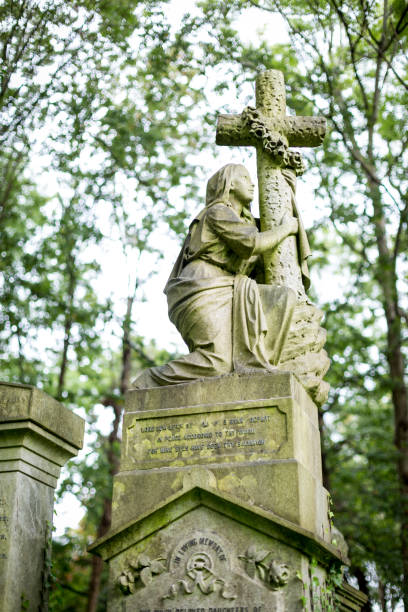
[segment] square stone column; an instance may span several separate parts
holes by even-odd
[[[113,511],[113,528],[117,527],[133,518],[143,515],[165,499],[186,488],[194,480],[194,484],[213,483],[219,490],[291,521],[329,542],[331,538],[328,514],[328,494],[322,486],[321,452],[317,408],[293,374],[285,371],[270,374],[232,375],[180,385],[131,391],[127,394],[123,426],[123,436],[120,473],[114,478]]]
[[[5,612],[15,612],[23,609],[33,611],[47,610],[47,585],[50,560],[54,494],[61,468],[70,458],[76,455],[83,445],[84,421],[50,396],[32,386],[0,382],[0,611]]]

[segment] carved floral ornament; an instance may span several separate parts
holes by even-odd
[[[162,599],[173,599],[180,595],[189,595],[198,590],[204,595],[218,592],[223,599],[233,600],[237,597],[234,587],[230,583],[215,572],[213,562],[210,555],[203,551],[198,551],[189,557],[185,567],[185,575],[173,583]],[[290,577],[290,570],[288,565],[272,558],[272,553],[253,545],[248,548],[245,554],[237,557],[245,562],[245,571],[251,579],[260,579],[265,586],[274,591],[286,586]],[[145,553],[136,557],[127,559],[125,568],[117,579],[117,585],[124,595],[130,595],[151,583],[159,575],[168,571],[164,557],[151,560]]]
[[[290,576],[290,570],[287,564],[275,560],[271,558],[272,552],[261,549],[254,545],[251,545],[245,554],[238,557],[245,561],[245,569],[248,575],[253,579],[257,577],[263,581],[271,590],[277,590],[283,587],[288,583]]]
[[[228,600],[232,600],[236,598],[236,594],[234,588],[214,572],[213,566],[213,562],[210,555],[203,551],[199,551],[191,556],[187,562],[185,579],[178,580],[170,586],[169,592],[162,599],[173,599],[179,594],[192,594],[197,588],[202,594],[207,595],[216,592],[224,599]]]
[[[185,577],[172,584],[167,594],[162,597],[163,600],[176,598],[177,594],[191,594],[197,589],[204,595],[218,592],[223,599],[232,600],[236,597],[234,590],[225,580],[215,574],[211,557],[207,553],[200,551],[190,557],[186,566]],[[142,554],[137,557],[128,559],[125,568],[118,577],[117,584],[124,595],[130,595],[151,583],[155,577],[168,571],[163,557],[152,560],[146,555]]]
[[[247,105],[242,114],[244,121],[248,128],[250,134],[256,139],[262,141],[262,148],[274,158],[276,162],[284,168],[290,169],[298,176],[302,175],[305,171],[305,167],[301,153],[297,151],[290,151],[282,137],[278,135],[275,136],[267,126],[266,122],[260,110]]]
[[[127,560],[126,567],[119,576],[117,580],[118,585],[123,594],[128,595],[134,593],[138,588],[142,588],[151,583],[154,577],[168,570],[164,564],[165,558],[160,558],[152,560],[146,555],[142,554],[135,558],[131,558]]]

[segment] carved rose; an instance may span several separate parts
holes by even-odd
[[[271,590],[276,590],[286,585],[289,579],[290,573],[288,565],[269,558],[273,554],[269,551],[257,548],[255,545],[251,545],[243,556],[238,557],[245,561],[245,569],[248,575],[252,578],[260,578]]]
[[[262,580],[265,580],[267,568],[262,563],[271,552],[265,550],[259,549],[254,545],[251,545],[248,549],[245,555],[238,557],[245,561],[245,569],[247,573],[251,578],[255,578],[257,571],[259,576]]]
[[[302,175],[305,171],[305,166],[303,158],[300,152],[296,151],[288,151],[286,164],[287,168],[291,169],[295,172],[296,176]]]
[[[268,572],[268,581],[271,586],[272,587],[277,589],[284,586],[288,583],[290,573],[289,568],[286,564],[282,563],[273,560],[269,563]]]

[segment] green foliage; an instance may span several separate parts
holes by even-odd
[[[49,604],[50,610],[81,611],[85,610],[88,594],[88,589],[90,573],[90,557],[83,554],[93,534],[87,534],[81,525],[77,530],[68,530],[62,541],[54,539],[52,551],[52,569],[53,573],[51,590]],[[105,575],[103,581],[106,582],[106,577]]]
[[[220,96],[234,87],[240,97],[259,69],[276,68],[284,70],[289,111],[307,115],[319,113],[327,117],[329,134],[322,149],[306,154],[316,186],[316,203],[326,211],[311,231],[316,272],[325,279],[337,273],[342,291],[325,306],[332,368],[329,375],[333,390],[325,415],[325,448],[337,523],[348,538],[353,565],[389,585],[389,603],[393,606],[401,595],[403,563],[399,550],[404,517],[394,440],[401,417],[395,414],[395,389],[402,385],[391,366],[398,348],[404,356],[408,297],[401,279],[407,275],[407,104],[406,5],[400,0],[386,4],[313,0],[203,0],[175,26],[169,23],[167,2],[83,0],[63,1],[6,0],[0,7],[0,51],[3,61],[0,71],[0,217],[1,224],[0,357],[3,378],[36,384],[87,415],[90,434],[89,456],[83,462],[73,462],[60,491],[73,491],[88,510],[79,531],[67,533],[64,541],[54,544],[55,581],[51,601],[55,610],[82,610],[85,606],[91,564],[82,551],[96,533],[103,510],[101,501],[109,496],[116,442],[93,431],[99,409],[121,408],[123,355],[117,338],[106,337],[114,329],[124,331],[124,317],[119,317],[113,296],[99,294],[96,284],[103,274],[96,254],[113,238],[120,239],[132,270],[129,295],[141,300],[141,287],[154,266],[143,264],[145,254],[160,256],[155,232],[164,225],[176,234],[184,233],[185,221],[197,207],[199,153],[213,143],[216,108],[210,108],[207,96]],[[248,45],[242,42],[234,22],[246,9],[258,7],[260,26],[268,13],[280,13],[288,27],[291,45],[273,45],[273,32],[266,31]],[[145,347],[138,328],[131,327],[133,367],[140,368],[169,358],[153,346]],[[45,191],[44,178],[51,169],[56,188]],[[101,209],[110,221],[101,223]],[[227,103],[236,108],[236,97]]]
[[[262,68],[281,68],[285,73],[288,106],[298,114],[321,114],[328,119],[328,134],[323,149],[305,153],[317,182],[316,201],[328,211],[313,227],[314,269],[323,279],[338,274],[341,295],[322,305],[327,312],[328,350],[333,362],[329,377],[333,390],[325,415],[325,451],[336,510],[336,521],[348,536],[353,565],[366,573],[367,582],[388,584],[389,605],[395,606],[407,583],[407,506],[406,471],[400,466],[407,461],[408,408],[405,394],[406,359],[407,285],[400,281],[407,276],[408,203],[407,196],[407,113],[408,73],[406,32],[408,16],[405,3],[322,2],[313,0],[281,1],[257,0],[225,2],[205,0],[200,5],[211,28],[211,43],[207,44],[207,65],[218,61],[238,87]],[[259,9],[259,21],[268,13],[280,15],[288,27],[290,45],[273,45],[273,32],[269,33],[269,41],[244,45],[230,22],[244,11],[255,6]]]
[[[93,375],[79,374],[75,369],[71,370],[67,379],[67,387],[73,403],[86,407],[88,415],[87,452],[85,456],[71,460],[65,468],[65,476],[60,484],[57,494],[57,500],[63,500],[67,493],[74,495],[86,511],[78,529],[68,529],[62,538],[55,539],[53,545],[53,580],[50,599],[50,610],[85,610],[91,571],[91,558],[86,552],[87,548],[95,539],[99,530],[106,503],[112,496],[112,460],[110,456],[112,450],[118,462],[120,454],[120,443],[114,440],[113,446],[108,436],[104,436],[94,428],[93,423],[96,417],[94,409],[102,408],[101,403],[108,405],[113,401],[122,407],[123,401],[119,387],[119,377],[121,356],[119,352],[109,355],[108,360],[102,355],[100,360],[95,360],[92,364]],[[141,369],[155,363],[159,365],[167,362],[174,356],[163,350],[158,350],[153,342],[146,346],[141,337],[132,338],[132,344],[139,349],[133,361],[134,370]],[[107,591],[107,571],[105,567],[101,579],[102,586],[97,610],[105,610]],[[116,380],[111,377],[116,374]]]
[[[126,257],[133,265],[157,249],[151,237],[163,218],[175,233],[185,228],[186,207],[181,196],[189,200],[196,195],[197,181],[185,150],[200,151],[204,136],[190,120],[190,112],[203,98],[202,90],[191,83],[198,70],[190,66],[190,52],[180,33],[171,31],[158,2],[41,2],[21,0],[1,4],[0,50],[3,60],[0,76],[0,176],[0,215],[2,230],[0,302],[0,360],[3,379],[35,384],[86,415],[89,428],[89,456],[82,462],[74,462],[60,490],[75,493],[87,509],[81,533],[68,532],[63,543],[57,542],[54,560],[55,579],[50,608],[79,610],[85,608],[89,590],[90,560],[84,557],[87,544],[97,533],[106,500],[110,499],[112,475],[119,451],[115,433],[107,437],[93,431],[98,412],[115,408],[115,424],[119,422],[122,403],[125,342],[122,354],[111,330],[123,327],[112,297],[99,295],[95,285],[103,272],[95,255],[111,238],[110,232],[121,240]],[[135,338],[134,345],[134,370],[169,356]],[[136,278],[132,269],[133,301],[142,298],[140,287],[152,271],[139,265]],[[44,176],[50,170],[56,187],[44,196]],[[106,209],[110,227],[100,222],[99,207]]]
[[[383,334],[376,324],[375,317],[361,317],[361,323],[355,326],[348,324],[347,310],[357,317],[351,304],[348,309],[329,310],[326,321],[330,339],[328,349],[334,357],[329,377],[333,390],[326,412],[326,422],[327,434],[325,444],[332,492],[336,505],[335,524],[343,533],[349,546],[353,566],[365,567],[372,563],[383,582],[398,585],[398,578],[402,573],[402,558],[394,553],[399,547],[399,523],[397,519],[400,512],[399,482],[395,468],[397,452],[393,444],[393,416],[387,377],[384,366],[386,357],[373,347],[373,337],[380,347]]]

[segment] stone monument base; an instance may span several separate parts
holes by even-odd
[[[359,610],[365,598],[349,586],[342,589],[342,604],[335,592],[343,564],[348,563],[344,553],[333,545],[328,509],[328,495],[322,485],[320,443],[316,407],[294,376],[289,371],[241,376],[237,374],[175,386],[128,392],[124,418],[121,467],[114,481],[112,529],[106,536],[94,544],[91,550],[110,563],[109,611],[160,612],[290,612],[299,610]]]

